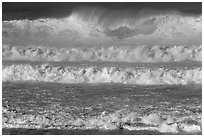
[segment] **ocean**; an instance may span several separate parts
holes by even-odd
[[[152,7],[147,4],[127,3],[121,9],[122,3],[108,5],[107,3],[99,4],[77,3],[67,3],[63,6],[43,3],[40,7],[37,3],[17,3],[4,3],[2,27],[2,135],[9,135],[130,135],[202,135],[202,28],[202,16],[198,7],[199,3],[185,3],[186,7],[192,7],[187,13],[185,7],[179,8],[172,3],[166,9],[154,3]],[[65,10],[66,5],[69,9]]]

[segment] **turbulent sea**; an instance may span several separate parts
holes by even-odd
[[[202,32],[202,18],[201,14],[190,14],[184,13],[174,10],[152,10],[148,9],[140,10],[115,10],[99,7],[79,7],[73,9],[69,16],[57,18],[22,19],[14,20],[3,20],[2,25],[2,126],[3,134],[43,134],[47,135],[60,134],[126,134],[130,135],[137,134],[147,135],[154,134],[202,134],[202,42],[201,38]]]

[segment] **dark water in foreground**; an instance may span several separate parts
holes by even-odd
[[[201,85],[191,85],[183,86],[179,85],[169,86],[164,85],[160,86],[143,86],[111,84],[67,84],[45,83],[3,83],[2,98],[4,123],[3,124],[3,134],[47,134],[51,135],[64,134],[115,134],[121,134],[125,135],[138,134],[201,134],[201,131],[189,131],[193,128],[185,125],[181,126],[183,131],[173,132],[166,133],[161,127],[161,123],[169,116],[173,119],[172,123],[184,123],[190,125],[199,125],[202,113],[202,92]],[[157,114],[162,118],[152,122],[151,118],[145,118],[146,115],[149,115],[153,113]],[[152,127],[157,129],[155,130],[151,130]],[[169,128],[176,128],[174,127],[166,127]]]
[[[159,135],[163,134],[158,132],[152,131],[137,131],[119,130],[108,131],[92,130],[54,130],[44,130],[26,129],[3,129],[3,135]]]
[[[119,130],[104,131],[96,130],[60,130],[54,129],[50,130],[30,129],[2,129],[3,136],[4,135],[166,135],[176,135],[172,133],[162,133],[154,131],[137,131]],[[192,135],[201,135],[201,133],[195,133]],[[185,133],[180,133],[180,135],[187,134]],[[179,135],[178,133],[177,135]]]

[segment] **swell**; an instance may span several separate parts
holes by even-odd
[[[130,62],[134,63],[141,62],[145,63],[168,62],[191,61],[197,61],[202,62],[202,46],[193,46],[189,47],[180,45],[181,46],[171,46],[173,47],[165,46],[155,45],[151,47],[147,46],[126,46],[119,47],[115,46],[107,47],[94,47],[86,49],[84,48],[60,48],[36,46],[15,46],[3,45],[2,56],[2,60],[18,60],[41,61],[76,61],[74,62],[82,61],[97,62],[95,61],[102,62]]]
[[[13,64],[13,65],[2,66],[2,81],[39,81],[44,82],[67,83],[117,83],[126,84],[147,85],[180,84],[184,85],[193,83],[194,84],[202,84],[202,68],[198,67],[199,68],[178,68],[174,69],[162,67],[157,68],[133,67],[127,67],[123,68],[117,67],[108,67],[86,66],[60,66],[56,66],[49,64],[34,65],[26,64],[16,64],[18,65]]]
[[[185,14],[175,11],[163,11],[146,9],[138,10],[111,10],[103,8],[97,7],[81,7],[73,10],[71,14],[67,17],[61,18],[44,18],[32,20],[25,19],[23,20],[3,21],[2,25],[3,35],[3,44],[20,45],[26,45],[30,44],[37,45],[48,45],[69,46],[74,46],[78,45],[82,46],[80,43],[84,44],[83,46],[88,45],[98,45],[118,42],[119,43],[133,44],[135,43],[139,44],[152,45],[158,44],[173,45],[177,44],[192,45],[201,45],[202,21],[201,15],[190,15]],[[92,44],[93,42],[98,44]]]

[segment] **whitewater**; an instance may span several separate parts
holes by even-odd
[[[31,20],[25,19],[19,20],[3,21],[2,24],[3,45],[22,46],[34,45],[43,46],[72,47],[82,47],[98,46],[102,45],[107,46],[115,45],[120,46],[127,46],[131,45],[135,46],[140,45],[146,45],[150,46],[161,45],[167,46],[184,45],[189,46],[196,45],[201,46],[202,15],[194,15],[181,13],[177,11],[159,11],[147,9],[137,11],[131,10],[113,10],[97,7],[81,7],[73,10],[71,14],[67,17],[57,19],[55,18],[43,18]]]
[[[25,19],[19,20],[3,21],[2,24],[3,60],[20,60],[43,61],[100,61],[123,62],[162,62],[183,61],[187,60],[196,61],[201,61],[202,49],[201,37],[202,20],[201,15],[193,15],[181,13],[177,11],[159,11],[147,9],[137,11],[127,10],[123,11],[119,10],[113,10],[97,7],[94,8],[84,7],[73,9],[71,14],[67,17],[57,19],[55,18],[43,18],[31,20]]]
[[[123,134],[202,134],[202,22],[202,15],[185,13],[173,10],[133,9],[119,10],[100,7],[76,7],[66,17],[52,18],[43,17],[35,19],[3,20],[2,25],[2,123],[3,133],[22,132],[30,132],[51,133],[68,134],[77,131],[84,133],[89,131],[93,134],[98,132],[103,134],[109,131],[124,132]]]
[[[123,47],[112,46],[107,48],[101,47],[93,47],[88,49],[76,48],[61,48],[61,49],[38,46],[20,47],[12,47],[4,44],[3,49],[2,60],[19,60],[42,61],[85,61],[96,62],[100,61],[105,62],[133,62],[138,63],[138,62],[142,63],[159,62],[185,61],[202,61],[202,46],[190,46],[192,47],[180,46],[169,47],[163,46],[154,46],[152,47],[144,46],[130,47],[132,46],[127,47],[123,46]]]
[[[117,67],[102,67],[92,66],[89,64],[85,66],[68,66],[64,67],[60,66],[55,66],[51,64],[32,65],[26,64],[16,64],[2,67],[2,81],[41,81],[46,82],[69,83],[112,83],[135,84],[150,85],[173,84],[182,84],[182,85],[191,83],[198,84],[202,83],[202,67],[196,68],[189,68],[185,67],[181,68],[173,68],[175,69],[170,68],[158,67],[160,68],[130,67],[123,68]]]

